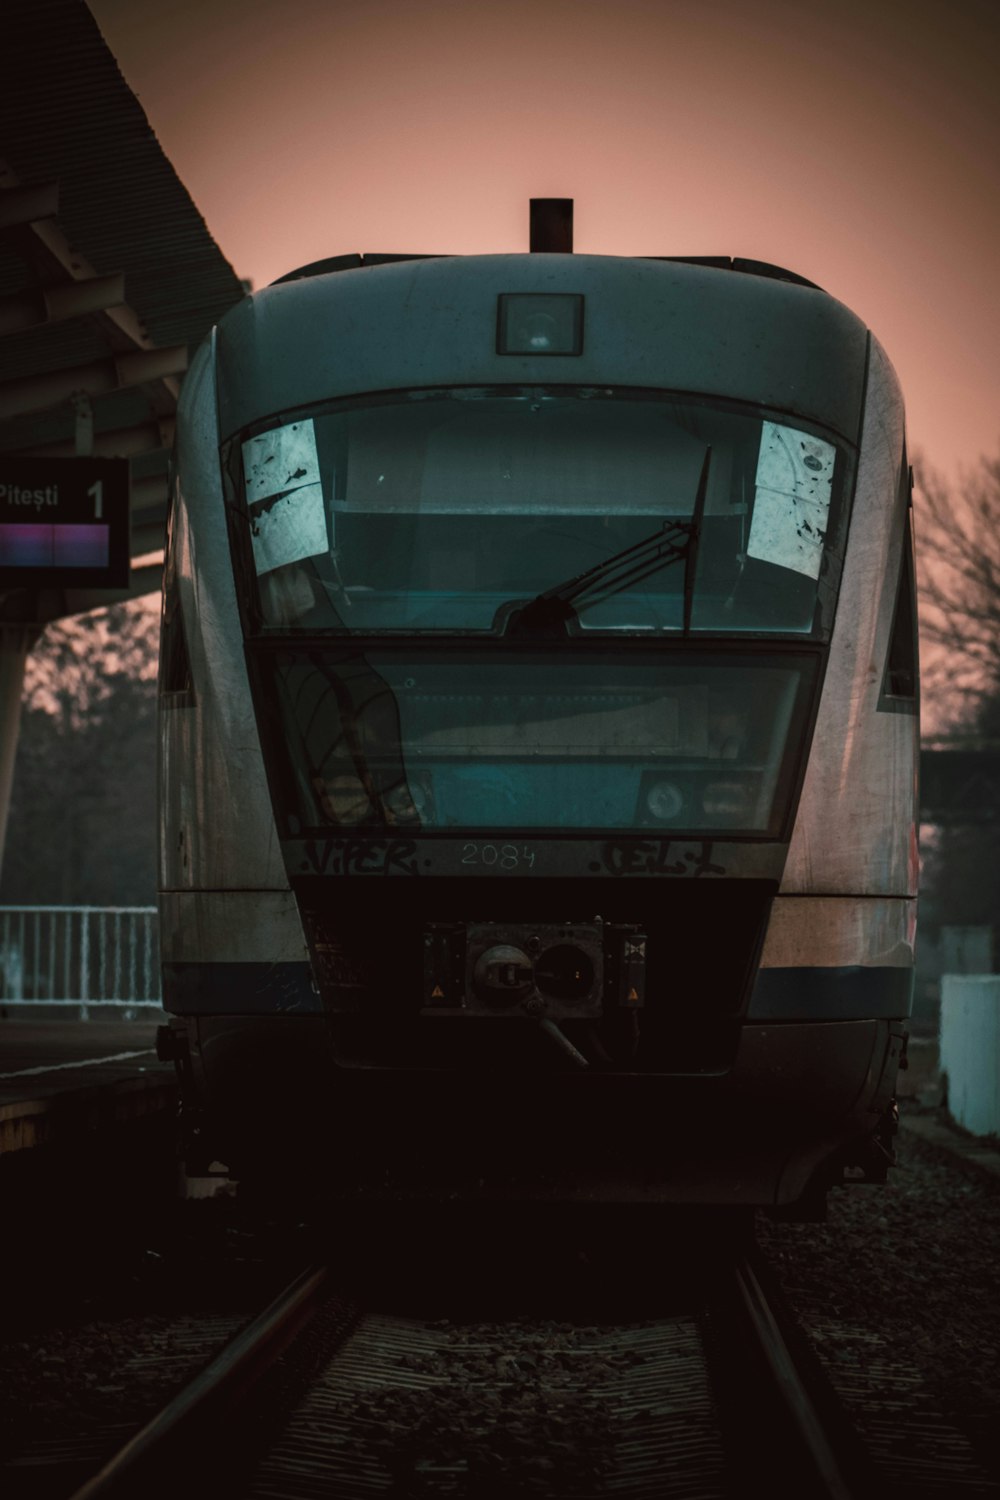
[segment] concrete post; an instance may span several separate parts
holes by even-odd
[[[948,1080],[948,1108],[954,1120],[971,1134],[980,1136],[1000,1134],[1000,975],[943,975],[942,980],[940,1047],[940,1065]]]
[[[26,658],[39,633],[36,625],[4,624],[0,626],[0,869],[2,862],[13,781],[20,722],[21,704]]]

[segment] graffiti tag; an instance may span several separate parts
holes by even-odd
[[[711,862],[713,844],[711,840],[689,841],[648,839],[635,841],[608,841],[602,848],[603,867],[608,873],[621,876],[637,875],[698,877],[708,875],[725,875],[725,866]]]
[[[417,846],[413,840],[392,840],[374,841],[351,839],[329,839],[324,841],[310,840],[304,844],[305,867],[317,874],[343,876],[366,875],[417,875]]]

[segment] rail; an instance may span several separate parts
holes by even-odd
[[[127,1500],[140,1494],[149,1497],[176,1493],[185,1473],[189,1476],[195,1463],[205,1472],[207,1443],[224,1448],[227,1433],[226,1418],[231,1419],[296,1333],[316,1315],[325,1292],[328,1270],[324,1265],[304,1270],[201,1372],[86,1483],[74,1493],[73,1500]]]
[[[584,1287],[583,1325],[532,1317],[461,1312],[455,1320],[376,1311],[331,1287],[325,1267],[306,1271],[82,1488],[72,1500],[155,1500],[174,1495],[195,1464],[206,1492],[356,1495],[383,1492],[429,1495],[525,1493],[523,1480],[558,1479],[556,1493],[621,1495],[789,1493],[815,1500],[851,1500],[876,1493],[872,1470],[855,1431],[775,1289],[758,1254],[723,1260],[707,1280],[682,1274],[674,1291],[682,1303],[677,1313],[644,1319],[630,1301],[625,1321],[607,1321],[594,1285]],[[316,1335],[301,1364],[293,1354],[281,1376],[288,1403],[276,1391],[262,1392],[261,1379],[306,1326]],[[378,1299],[384,1273],[376,1264],[372,1289]],[[418,1256],[416,1283],[425,1297],[427,1286]]]
[[[81,1019],[89,1019],[91,1006],[112,1007],[128,1014],[143,1006],[161,1006],[157,909],[150,906],[109,907],[26,905],[0,907],[0,1009],[46,1006],[78,1008]]]

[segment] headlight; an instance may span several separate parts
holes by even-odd
[[[667,781],[657,781],[649,787],[646,794],[646,804],[649,814],[658,821],[667,822],[675,820],[684,807],[684,798],[680,789],[674,784]]]
[[[744,783],[734,782],[722,782],[711,784],[705,787],[702,800],[704,812],[710,817],[724,819],[735,824],[746,824],[751,817],[754,805],[754,793],[752,788]]]
[[[415,777],[406,782],[399,783],[383,794],[383,802],[391,820],[402,824],[433,821],[433,800],[429,786],[421,779]]]
[[[410,784],[410,793],[415,810],[422,821],[426,821],[433,813],[433,800],[428,786],[419,780],[413,780]]]
[[[580,355],[583,347],[583,295],[560,293],[500,294],[498,301],[497,354]]]

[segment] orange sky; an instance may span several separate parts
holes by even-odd
[[[759,0],[350,0],[88,0],[92,11],[169,157],[237,272],[260,286],[300,263],[348,251],[476,252],[525,250],[529,196],[574,196],[577,251],[616,254],[735,254],[782,263],[817,282],[867,320],[895,363],[906,394],[911,442],[949,474],[1000,445],[1000,299],[997,294],[1000,14],[996,0]]]

